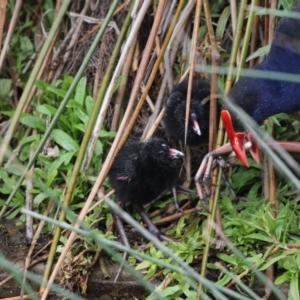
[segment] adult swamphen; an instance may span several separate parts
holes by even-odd
[[[255,160],[259,161],[259,155],[258,148],[255,141],[252,137],[251,133],[246,133],[238,116],[229,107],[228,102],[237,106],[243,110],[256,122],[260,124],[267,118],[281,112],[292,112],[300,109],[300,82],[285,80],[284,73],[300,76],[300,15],[296,18],[294,13],[300,13],[300,2],[298,2],[291,10],[294,14],[293,16],[288,15],[280,20],[275,33],[270,49],[269,53],[265,60],[252,69],[266,72],[266,78],[258,78],[247,76],[242,77],[233,87],[228,94],[223,106],[221,113],[224,127],[228,135],[230,143],[225,145],[220,148],[213,151],[205,156],[195,177],[197,187],[200,198],[204,199],[205,195],[200,184],[202,180],[206,189],[206,194],[209,194],[208,181],[209,184],[212,165],[214,160],[219,156],[227,153],[233,150],[238,158],[245,166],[249,165],[246,155],[245,146],[250,144],[250,151]],[[284,141],[281,145],[289,151],[296,151],[294,145]],[[283,73],[276,78],[268,78],[268,73],[276,73]]]

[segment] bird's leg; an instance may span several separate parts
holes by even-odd
[[[207,204],[207,199],[210,195],[211,175],[211,173],[213,169],[214,163],[218,158],[220,156],[228,154],[232,151],[232,148],[229,142],[219,148],[205,155],[196,174],[195,178],[195,182],[199,198],[203,204]]]
[[[123,245],[130,247],[130,246],[124,227],[123,223],[119,215],[113,211],[112,212],[113,218],[117,229],[121,238]],[[122,261],[119,268],[114,280],[114,284],[117,281],[123,270],[123,266],[125,261],[127,257],[127,252],[124,252],[123,255]]]
[[[172,189],[173,196],[176,209],[178,211],[182,212],[182,209],[179,207],[177,195],[177,191],[175,186],[173,186]]]
[[[118,214],[112,210],[112,214],[116,227],[118,231],[123,244],[125,246],[129,248],[130,248],[130,245],[126,234],[122,220]],[[127,252],[124,252],[123,256],[122,261],[119,268],[114,280],[114,283],[117,283],[116,282],[120,276],[123,270],[124,263],[127,257]],[[134,256],[138,261],[143,262],[143,261],[140,257]],[[120,204],[120,203],[121,202],[117,203]]]
[[[193,190],[180,185],[177,185],[176,187],[176,191],[178,192],[182,192],[187,193],[195,194],[195,191]]]
[[[174,241],[166,236],[162,235],[155,225],[154,225],[145,212],[142,206],[138,204],[132,204],[132,205],[134,208],[140,215],[144,222],[147,226],[150,233],[157,237],[158,239],[167,241],[172,242]]]

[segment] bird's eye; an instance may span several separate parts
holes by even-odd
[[[160,150],[162,151],[159,151],[159,153],[161,156],[165,155],[165,151],[164,150]]]

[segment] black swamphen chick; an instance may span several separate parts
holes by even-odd
[[[189,122],[187,132],[187,138],[186,143],[189,145],[197,145],[205,143],[208,143],[209,126],[210,88],[210,84],[203,80],[195,79],[193,81],[190,106]],[[188,80],[184,80],[176,86],[173,89],[166,103],[164,119],[165,129],[168,136],[178,141],[184,142],[185,136],[185,122],[186,102],[188,86]]]
[[[228,94],[228,101],[240,107],[255,121],[260,124],[268,117],[281,112],[291,112],[300,109],[300,77],[298,82],[285,81],[284,76],[278,76],[278,80],[265,78],[243,77],[236,83]],[[290,17],[283,17],[279,23],[273,39],[269,53],[266,59],[262,62],[253,68],[259,70],[270,72],[279,72],[300,75],[300,13],[298,19]],[[226,105],[226,101],[221,114],[224,126],[227,132],[230,142],[234,151],[243,164],[248,165],[244,146],[247,139],[254,143],[250,136],[245,134],[244,130],[240,123],[239,117],[234,115]],[[300,1],[290,10],[293,12],[300,12]],[[258,154],[254,152],[254,158],[259,158]],[[256,145],[253,145],[253,150],[257,149]]]
[[[167,190],[171,190],[175,185],[179,174],[179,170],[177,166],[176,159],[180,158],[184,156],[180,151],[170,148],[168,144],[163,140],[158,138],[153,138],[145,142],[136,142],[125,145],[118,153],[115,159],[109,174],[109,180],[119,200],[123,202],[129,202],[137,211],[141,216],[148,227],[150,232],[161,239],[160,233],[144,212],[143,205],[155,200]]]

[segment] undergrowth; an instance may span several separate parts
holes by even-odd
[[[224,175],[235,194],[233,194],[221,180],[221,190],[218,201],[224,232],[229,242],[224,240],[215,232],[211,240],[207,269],[207,277],[213,285],[205,293],[210,297],[218,298],[214,292],[214,288],[224,286],[237,293],[232,298],[248,299],[249,293],[239,280],[254,291],[257,284],[257,271],[265,272],[270,267],[274,268],[273,285],[289,283],[288,299],[300,299],[299,286],[300,277],[299,194],[291,185],[288,178],[282,178],[280,171],[276,172],[276,198],[269,201],[265,188],[264,177],[265,167],[250,160],[252,165],[248,169],[237,163],[229,169],[224,169]],[[67,70],[56,80],[34,80],[37,91],[26,110],[18,117],[18,125],[6,150],[6,158],[0,170],[0,207],[7,205],[5,218],[15,220],[17,225],[25,223],[26,215],[22,213],[28,194],[32,195],[33,203],[32,210],[42,215],[51,201],[55,204],[48,217],[56,219],[73,179],[72,174],[97,101],[98,82],[92,87],[94,77],[82,76],[42,149],[36,158],[32,173],[25,177],[19,189],[14,189],[34,151],[40,144],[67,93],[75,79]],[[82,162],[66,215],[66,222],[75,222],[107,160],[122,119],[126,113],[131,91],[143,50],[139,49],[148,37],[152,24],[145,17],[142,41],[136,44],[136,53],[130,58],[132,62],[126,73],[118,76],[113,100],[109,106],[94,146],[87,168]],[[153,291],[159,291],[161,299],[196,299],[199,292],[196,287],[199,283],[192,274],[178,271],[182,266],[153,243],[139,237],[132,248],[150,256],[142,262],[138,262],[134,256],[129,256],[128,260],[132,267],[143,274],[144,279],[159,285],[152,288],[148,300],[157,299]],[[0,100],[1,122],[8,123],[15,117],[18,101],[30,74],[30,68],[23,70],[30,58],[37,50],[33,42],[33,36],[24,34],[33,29],[29,21],[33,12],[27,7],[27,18],[20,12],[20,22],[12,38],[6,64],[2,71],[0,82]],[[208,211],[195,209],[191,213],[160,226],[168,235],[178,241],[173,243],[162,242],[172,251],[174,256],[189,265],[199,274],[207,240]],[[101,251],[109,255],[114,251],[102,251],[105,247],[90,234],[85,236],[79,235],[70,252],[70,264],[79,275],[75,284],[69,278],[69,262],[62,267],[65,273],[63,284],[69,287],[79,284],[81,293],[86,287],[81,278],[87,279],[95,253],[102,255]],[[92,202],[93,210],[85,214],[82,228],[102,239],[117,241],[119,237],[112,229],[112,216],[109,206],[100,200],[112,189],[106,179]],[[230,33],[230,10],[229,1],[209,1],[211,14],[218,41],[217,47],[221,54],[220,66],[228,66],[233,37]],[[299,113],[287,114],[283,113],[272,117],[262,128],[273,135],[275,139],[299,141],[300,137]],[[187,58],[190,54],[192,30],[187,32],[186,41],[178,51],[171,70],[176,81],[189,67]],[[198,33],[198,56],[202,69],[211,64],[210,54],[212,49],[207,32],[207,24],[204,21]],[[146,114],[139,113],[135,125],[150,124],[148,112],[152,115],[163,77],[157,75],[144,106]],[[170,193],[146,209],[148,214],[155,213],[154,221],[175,214]],[[93,63],[89,67],[104,81],[104,76],[100,74],[110,59],[109,46],[103,43],[96,56],[100,63],[96,68]],[[197,194],[178,195],[180,203],[184,205],[189,201],[188,209],[194,209],[199,202]],[[44,21],[47,26],[53,23],[54,2],[46,1],[40,9],[47,12]],[[69,239],[61,234],[56,254],[62,253]],[[261,45],[256,53],[250,55],[252,59],[265,55],[268,49]],[[146,85],[156,57],[153,53],[153,59],[144,73]],[[226,76],[219,75],[219,90],[224,91]],[[176,272],[150,259],[158,259],[164,263],[177,267]],[[122,26],[127,7],[116,20],[116,25]],[[46,234],[53,234],[51,221],[42,231]],[[7,15],[10,19],[15,5],[10,3]],[[155,134],[164,136],[163,126],[159,125]],[[73,55],[82,59],[87,54],[81,49],[80,55],[74,51]],[[125,84],[122,96],[125,100],[118,101],[118,93],[122,88]],[[140,220],[130,207],[124,207],[136,219]],[[115,117],[117,126],[113,131],[110,124]],[[281,1],[284,8],[288,8],[290,1]],[[116,102],[121,108],[118,115],[113,115],[117,108]],[[6,135],[1,126],[1,140]],[[104,105],[104,93],[99,101]],[[126,226],[126,232],[131,233],[131,227]],[[241,255],[234,251],[231,245],[240,251]],[[138,93],[143,93],[144,82],[142,86]],[[130,117],[122,130],[128,126]],[[86,48],[92,43],[88,39]],[[113,254],[113,259],[118,260],[117,255]],[[202,76],[210,77],[204,71]],[[6,201],[13,194],[12,201]],[[196,160],[196,167],[201,163]],[[131,109],[135,111],[136,103]],[[108,91],[107,85],[103,91]],[[27,186],[32,180],[32,186]],[[113,194],[112,199],[117,200]]]

